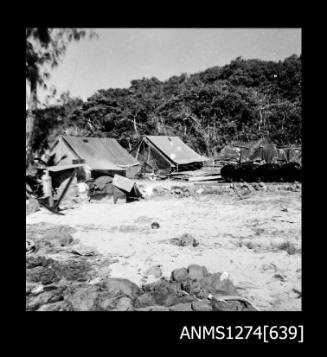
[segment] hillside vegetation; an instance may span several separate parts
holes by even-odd
[[[292,55],[284,60],[277,62],[254,59],[246,60],[240,57],[221,67],[216,66],[191,75],[185,74],[174,76],[165,81],[161,81],[155,78],[132,80],[129,89],[100,89],[85,101],[78,98],[71,98],[68,92],[62,96],[60,105],[37,110],[36,128],[33,140],[34,150],[42,150],[51,144],[58,134],[110,137],[115,138],[127,149],[131,149],[142,135],[177,135],[199,153],[213,156],[225,145],[233,140],[251,141],[267,136],[278,145],[301,144],[302,108],[302,95],[301,91],[302,81],[301,56]]]

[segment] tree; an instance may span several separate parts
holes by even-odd
[[[297,56],[292,56],[278,62],[269,61],[236,59],[229,64],[221,67],[216,66],[195,74],[174,76],[163,82],[155,78],[132,80],[129,88],[119,89],[100,89],[85,102],[70,100],[65,102],[65,98],[55,114],[63,120],[54,130],[72,130],[73,134],[97,136],[109,136],[116,139],[127,149],[131,149],[142,135],[178,135],[199,153],[214,155],[227,143],[234,140],[248,141],[256,140],[268,135],[276,144],[287,145],[301,142],[302,103],[301,94],[301,59]],[[54,117],[49,111],[45,113],[47,118]]]
[[[35,119],[35,113],[38,103],[37,92],[38,86],[42,85],[46,88],[46,82],[49,77],[50,70],[58,65],[65,54],[68,44],[73,40],[77,41],[86,36],[93,37],[96,35],[94,31],[89,31],[73,28],[63,28],[59,29],[53,28],[26,28],[26,83],[30,93],[29,99],[27,104],[26,127],[26,164],[28,166],[31,159],[32,147],[31,145]]]

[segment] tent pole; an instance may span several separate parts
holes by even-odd
[[[134,158],[138,159],[139,152],[140,150],[140,146],[141,146],[143,141],[142,140],[137,149],[136,157]]]
[[[64,197],[72,181],[76,174],[76,168],[75,168],[64,189],[56,203],[55,202],[54,209],[57,210],[60,204],[60,203]]]

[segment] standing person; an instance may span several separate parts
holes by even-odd
[[[48,170],[44,170],[44,174],[41,179],[42,180],[43,198],[48,198],[48,203],[51,208],[53,206],[52,187],[52,180]]]

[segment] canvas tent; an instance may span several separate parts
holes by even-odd
[[[54,165],[69,165],[79,163],[83,163],[92,171],[104,171],[114,174],[118,173],[133,178],[140,168],[139,162],[126,151],[115,139],[107,138],[82,137],[66,136],[60,136],[51,149],[50,154],[53,158]]]
[[[142,163],[144,170],[149,172],[168,171],[181,171],[201,168],[207,159],[194,151],[182,141],[179,137],[173,136],[144,136],[141,140],[131,152],[131,153],[136,159]]]

